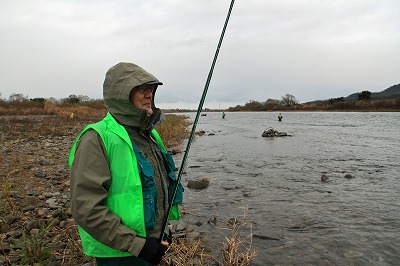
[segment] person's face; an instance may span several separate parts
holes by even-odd
[[[129,99],[133,106],[139,109],[146,110],[150,116],[153,112],[152,107],[153,94],[156,87],[156,85],[143,84],[143,85],[135,87],[132,91],[131,91]]]

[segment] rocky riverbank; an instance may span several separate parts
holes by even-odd
[[[0,213],[0,265],[15,265],[32,264],[36,262],[46,262],[46,265],[81,265],[91,260],[83,256],[77,238],[76,226],[72,220],[69,202],[69,170],[67,166],[68,153],[72,142],[87,121],[74,121],[53,116],[37,117],[1,118],[0,139],[0,177],[1,181],[0,198],[1,202]]]
[[[0,265],[94,265],[92,258],[86,257],[82,252],[76,225],[72,219],[69,200],[69,169],[67,165],[68,153],[73,141],[86,124],[94,122],[99,119],[72,119],[55,116],[0,116],[0,254]],[[193,262],[192,258],[185,258],[189,252],[195,256],[198,252],[203,259],[207,257],[207,253],[213,250],[197,241],[203,236],[204,232],[196,228],[205,223],[214,224],[216,219],[215,214],[209,215],[209,219],[202,221],[192,216],[191,211],[182,207],[183,219],[179,222],[174,224],[175,237],[180,237],[167,256],[164,265],[169,265],[173,258],[179,257],[182,261]],[[208,179],[204,178],[183,184],[188,189],[205,189],[208,185]],[[175,153],[183,148],[172,149]],[[197,259],[198,265],[204,265]],[[194,224],[187,222],[195,220]]]

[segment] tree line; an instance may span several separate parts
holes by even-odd
[[[354,100],[343,97],[335,98],[331,98],[327,100],[321,100],[303,103],[299,103],[293,95],[289,94],[282,96],[281,100],[275,99],[269,99],[263,102],[260,102],[252,100],[243,105],[238,105],[234,107],[230,107],[227,111],[276,111],[280,110],[291,111],[396,111],[400,110],[400,96],[394,96],[383,98],[372,98],[372,93],[369,91],[363,91],[357,94],[357,99]]]
[[[54,103],[58,103],[60,104],[67,103],[71,104],[85,102],[89,101],[90,99],[88,96],[84,95],[71,95],[66,98],[62,98],[58,100],[52,97],[48,98],[33,98],[29,99],[28,95],[24,95],[21,93],[14,93],[9,96],[9,98],[8,102],[23,102],[30,101],[44,104],[45,100],[49,100]],[[0,100],[1,98],[1,92],[0,94]]]
[[[228,111],[266,111],[273,110],[286,109],[291,108],[299,104],[299,103],[296,99],[292,94],[287,94],[283,96],[282,95],[281,100],[275,99],[268,99],[264,102],[260,102],[252,100],[251,100],[243,105],[236,105],[238,106],[228,108]]]
[[[2,99],[0,94],[0,106],[5,108],[10,107],[31,107],[44,108],[46,102],[58,106],[69,106],[79,104],[93,108],[100,109],[104,108],[103,100],[97,99],[91,99],[85,95],[70,95],[66,98],[56,99],[54,97],[46,98],[29,98],[28,95],[24,95],[20,93],[14,93],[10,95],[8,100]]]
[[[225,111],[276,111],[280,110],[297,111],[395,111],[400,110],[400,97],[396,95],[384,98],[373,98],[371,92],[367,91],[363,91],[357,94],[357,100],[342,97],[336,98],[331,98],[327,100],[320,100],[303,103],[299,103],[295,96],[287,93],[279,99],[272,99],[270,98],[263,102],[251,100],[243,105],[238,105],[234,107],[230,107]],[[103,99],[91,99],[85,95],[72,95],[58,100],[52,97],[48,98],[30,98],[20,93],[11,94],[8,100],[2,99],[0,94],[0,113],[7,113],[3,110],[12,108],[16,109],[26,107],[40,109],[50,105],[62,108],[66,107],[83,106],[99,110],[105,110]],[[177,109],[176,112],[191,111]]]

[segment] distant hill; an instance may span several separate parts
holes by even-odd
[[[400,84],[396,84],[398,85],[394,85],[380,92],[373,92],[371,93],[371,97],[372,99],[383,98],[388,98],[394,96],[400,96]],[[350,100],[358,100],[358,94],[362,93],[360,92],[356,92],[358,93],[354,93],[346,97],[345,98],[345,99]]]

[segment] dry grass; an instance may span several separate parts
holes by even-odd
[[[162,265],[167,266],[172,265],[176,266],[199,265],[215,265],[215,259],[209,254],[205,244],[202,240],[196,240],[188,238],[174,238],[174,240],[163,259]]]
[[[252,239],[252,227],[253,223],[250,219],[248,212],[247,207],[244,211],[243,217],[240,220],[236,218],[228,220],[231,227],[227,229],[231,232],[230,236],[225,238],[225,242],[223,242],[224,249],[222,255],[223,260],[222,265],[231,266],[245,266],[250,265],[251,261],[255,258],[257,254],[254,249]]]
[[[162,138],[164,143],[166,147],[175,147],[181,144],[183,139],[188,138],[190,133],[188,127],[191,123],[186,116],[182,115],[168,114],[166,116],[166,121],[160,125],[157,129],[158,132]]]
[[[99,118],[104,117],[107,111],[105,107],[101,105],[96,101],[89,102],[84,104],[70,104],[56,105],[51,101],[47,100],[41,105],[27,101],[25,102],[14,102],[10,103],[4,102],[0,102],[0,115],[16,115],[20,116],[39,115],[57,115],[66,118],[70,118],[72,113],[75,118],[80,118],[82,119],[90,117],[92,118],[96,117]]]
[[[162,261],[162,265],[167,266],[173,265],[176,266],[184,266],[189,265],[208,266],[214,265],[223,266],[249,266],[257,255],[254,249],[252,239],[252,227],[253,223],[248,214],[248,209],[246,208],[241,218],[228,219],[228,227],[222,228],[228,232],[228,235],[221,244],[223,248],[220,251],[220,255],[216,257],[211,254],[211,247],[204,240],[200,239],[195,240],[188,238],[175,238]]]

